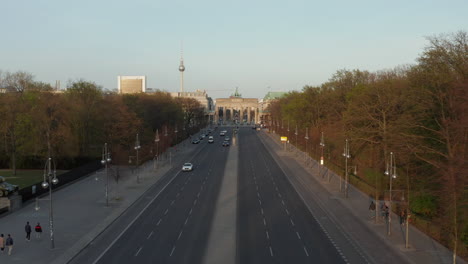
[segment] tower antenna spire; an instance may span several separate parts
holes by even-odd
[[[181,50],[179,70],[181,74],[180,81],[180,91],[182,97],[184,94],[184,81],[183,74],[185,70],[185,68],[183,60],[183,43],[181,40]]]

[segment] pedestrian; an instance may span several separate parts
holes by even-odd
[[[38,222],[36,226],[35,225],[36,238],[40,239],[41,238],[42,228],[39,222]]]
[[[406,211],[404,210],[403,209],[400,213],[400,225],[404,226],[405,225],[406,217]]]
[[[0,250],[2,254],[4,253],[5,245],[5,243],[4,234],[0,234]]]
[[[26,225],[25,224],[26,239],[28,241],[30,241],[30,235],[32,230],[30,225],[28,221]]]
[[[375,216],[376,205],[375,205],[374,201],[371,201],[370,206],[369,204],[370,215],[371,213],[371,218],[374,218]]]
[[[6,245],[8,248],[8,255],[12,255],[11,254],[13,248],[13,245],[14,243],[12,238],[10,234],[8,234],[8,236],[6,240]]]

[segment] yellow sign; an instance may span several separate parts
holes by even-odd
[[[281,137],[281,141],[283,142],[287,142],[287,137]]]

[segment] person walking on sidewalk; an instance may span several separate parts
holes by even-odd
[[[1,234],[0,237],[0,250],[2,254],[4,253],[5,245],[5,243],[4,234]]]
[[[6,245],[8,248],[8,255],[12,255],[11,254],[13,247],[14,242],[10,234],[8,234],[8,236],[6,240]]]
[[[372,220],[375,216],[376,205],[375,205],[374,201],[371,201],[370,206],[369,204],[370,215],[371,213],[371,218]]]
[[[36,238],[39,239],[41,238],[42,228],[39,222],[38,222],[36,226],[35,225]]]
[[[401,210],[399,217],[400,215],[400,225],[404,226],[406,218],[406,212],[405,210]]]
[[[30,225],[28,221],[25,226],[26,238],[27,241],[30,241],[30,237],[31,233],[32,230]]]

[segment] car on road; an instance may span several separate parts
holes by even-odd
[[[214,143],[214,139],[213,136],[209,136],[208,141],[208,143]]]
[[[0,177],[0,197],[5,197],[13,193],[18,191],[19,189],[18,185],[14,185],[7,182],[6,181],[5,177],[1,176]]]
[[[231,140],[230,139],[230,137],[226,136],[224,140],[227,141]]]
[[[193,169],[193,164],[191,163],[184,163],[184,165],[182,167],[182,171],[192,171]]]
[[[223,131],[221,131],[220,134],[220,136],[225,136],[225,132]]]
[[[199,144],[200,142],[200,140],[198,139],[193,139],[192,142],[192,144]]]
[[[222,146],[225,147],[229,146],[230,145],[229,141],[223,141]]]

